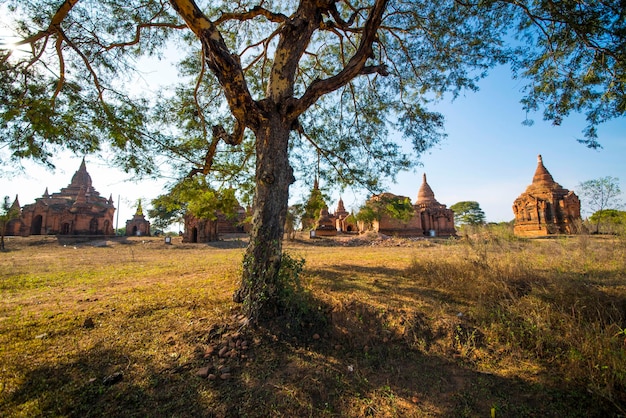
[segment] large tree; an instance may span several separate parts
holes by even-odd
[[[408,222],[414,214],[414,208],[409,198],[402,196],[398,196],[388,193],[383,193],[370,198],[360,209],[356,216],[356,220],[362,223],[364,228],[368,229],[372,227],[374,221],[380,221],[383,216],[388,216],[394,219],[404,222]]]
[[[602,233],[622,233],[626,232],[626,211],[622,211],[615,209],[604,209],[604,210],[595,212],[589,217],[589,221],[596,224],[596,232],[600,232],[600,225],[603,225]]]
[[[231,220],[235,218],[239,203],[236,198],[234,189],[215,190],[206,183],[205,178],[198,176],[191,178],[186,178],[178,182],[166,193],[157,197],[151,201],[152,208],[148,210],[148,216],[153,220],[153,224],[159,228],[164,229],[176,222],[182,222],[186,213],[198,218],[213,221],[217,221],[219,212]],[[217,233],[212,239],[218,240]]]
[[[609,209],[619,209],[621,206],[619,179],[611,176],[606,176],[601,178],[589,180],[580,183],[577,188],[582,199],[587,208],[587,212],[593,214],[597,214]],[[597,216],[591,221],[596,223],[596,233],[599,232],[600,223],[603,218],[602,216]]]
[[[206,176],[208,182],[228,185],[254,177],[253,226],[237,300],[244,301],[247,314],[254,320],[275,310],[278,292],[276,280],[281,263],[282,241],[290,184],[307,172],[310,176],[316,159],[311,154],[321,158],[320,175],[328,181],[363,185],[375,191],[379,180],[417,163],[419,154],[441,138],[442,116],[427,110],[428,101],[476,87],[476,82],[493,65],[509,62],[514,73],[527,82],[523,105],[528,110],[543,109],[544,117],[558,123],[573,110],[586,112],[589,123],[584,142],[591,147],[599,147],[595,127],[605,120],[623,115],[626,108],[624,61],[624,12],[620,0],[591,1],[465,0],[260,0],[256,1],[130,0],[0,0],[21,41],[15,44],[23,52],[5,49],[0,60],[0,137],[3,161],[30,158],[49,164],[58,147],[81,153],[96,152],[110,146],[114,164],[145,173],[157,173],[163,161],[175,163],[181,177]],[[129,90],[142,56],[167,54],[174,50],[181,54],[181,84],[153,97],[138,97]],[[393,141],[397,130],[413,146],[409,147]]]
[[[485,215],[478,202],[474,201],[460,201],[449,207],[454,213],[455,225],[481,225],[485,223]]]

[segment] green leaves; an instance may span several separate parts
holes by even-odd
[[[177,183],[165,194],[159,196],[151,201],[152,208],[148,212],[149,217],[156,220],[155,225],[164,228],[181,219],[186,212],[200,219],[216,220],[218,212],[230,217],[235,217],[239,202],[235,195],[235,190],[231,188],[218,190],[214,189],[206,182],[206,178],[198,175],[191,178],[187,178]]]
[[[481,225],[485,223],[485,215],[478,202],[474,201],[460,201],[449,207],[454,213],[455,225]]]
[[[525,109],[532,111],[543,109],[544,119],[553,121],[556,126],[572,112],[585,112],[589,126],[584,130],[585,138],[578,141],[592,148],[600,148],[596,126],[608,120],[625,115],[626,51],[626,21],[623,16],[623,4],[617,0],[584,2],[566,0],[557,2],[552,1],[540,2],[526,1],[512,4],[511,9],[515,14],[518,25],[517,37],[526,41],[510,58],[515,74],[528,82],[525,90],[526,96],[522,102]]]
[[[529,111],[541,110],[556,126],[572,112],[585,112],[589,123],[580,142],[599,148],[597,125],[626,113],[624,60],[626,25],[620,0],[578,2],[488,0],[470,4],[456,1],[394,0],[387,3],[364,69],[354,78],[319,99],[292,123],[293,134],[290,143],[291,163],[298,178],[306,180],[315,169],[327,183],[381,191],[384,180],[419,163],[419,155],[445,137],[443,116],[428,110],[430,102],[478,88],[478,81],[494,66],[509,62],[515,75],[526,84],[522,106]],[[117,166],[153,176],[165,159],[179,178],[211,168],[213,187],[245,185],[247,195],[252,193],[255,157],[255,136],[246,130],[243,143],[232,148],[220,142],[210,156],[212,126],[221,124],[228,133],[234,129],[234,113],[245,120],[235,100],[226,101],[223,70],[207,66],[207,48],[184,24],[169,2],[146,0],[63,3],[63,7],[39,0],[8,2],[9,20],[17,34],[24,38],[21,49],[33,48],[29,55],[0,50],[0,145],[6,146],[4,162],[30,158],[52,166],[52,157],[60,147],[82,154],[112,149]],[[317,5],[316,13],[306,16],[322,20],[300,54],[291,55],[295,61],[283,63],[296,69],[290,97],[265,109],[271,74],[281,73],[275,55],[280,38],[302,2],[284,1],[196,2],[206,17],[214,22],[228,52],[241,67],[242,83],[263,111],[287,112],[317,81],[331,79],[346,69],[365,38],[365,25],[375,5],[374,0]],[[144,98],[134,87],[144,55],[180,59],[180,80],[164,80],[163,92],[150,91]]]
[[[402,196],[398,196],[388,193],[384,193],[370,198],[366,203],[359,211],[356,216],[356,220],[370,226],[375,221],[379,221],[383,215],[406,222],[410,220],[414,213],[414,208],[409,198]]]
[[[323,194],[319,188],[314,187],[311,192],[309,198],[302,209],[303,212],[301,217],[303,230],[315,229],[317,227],[320,216],[321,211],[326,205]]]

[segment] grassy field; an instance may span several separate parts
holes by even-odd
[[[273,325],[252,330],[241,325],[240,307],[232,302],[245,243],[233,239],[211,245],[164,244],[162,239],[138,239],[63,246],[50,237],[8,238],[6,252],[0,254],[0,417],[68,416],[179,417],[273,416],[558,417],[626,416],[626,239],[585,236],[544,240],[518,240],[501,230],[484,230],[457,240],[346,239],[333,241],[304,239],[285,244],[290,257],[307,259],[301,278],[306,294],[308,312],[299,317],[281,317]]]

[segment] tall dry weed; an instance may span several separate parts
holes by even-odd
[[[510,239],[502,230],[476,229],[462,238],[460,247],[440,260],[415,258],[407,270],[407,275],[420,284],[447,295],[449,299],[467,307],[467,315],[472,326],[479,330],[486,342],[488,355],[485,364],[492,364],[495,369],[529,364],[533,370],[540,370],[548,376],[560,376],[566,381],[585,386],[590,391],[617,404],[626,401],[626,279],[626,246],[620,238],[603,239],[585,235],[574,237],[539,240]]]

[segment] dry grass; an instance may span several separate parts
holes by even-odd
[[[56,416],[418,416],[623,416],[626,408],[626,241],[585,237],[526,241],[516,240],[503,231],[479,231],[476,235],[445,241],[368,240],[354,241],[303,240],[287,244],[290,255],[307,259],[302,279],[308,294],[307,311],[297,322],[283,317],[272,326],[254,330],[240,327],[237,305],[230,301],[236,285],[243,251],[235,240],[216,246],[175,244],[167,247],[159,238],[62,247],[52,239],[9,239],[7,252],[0,254],[0,416]]]

